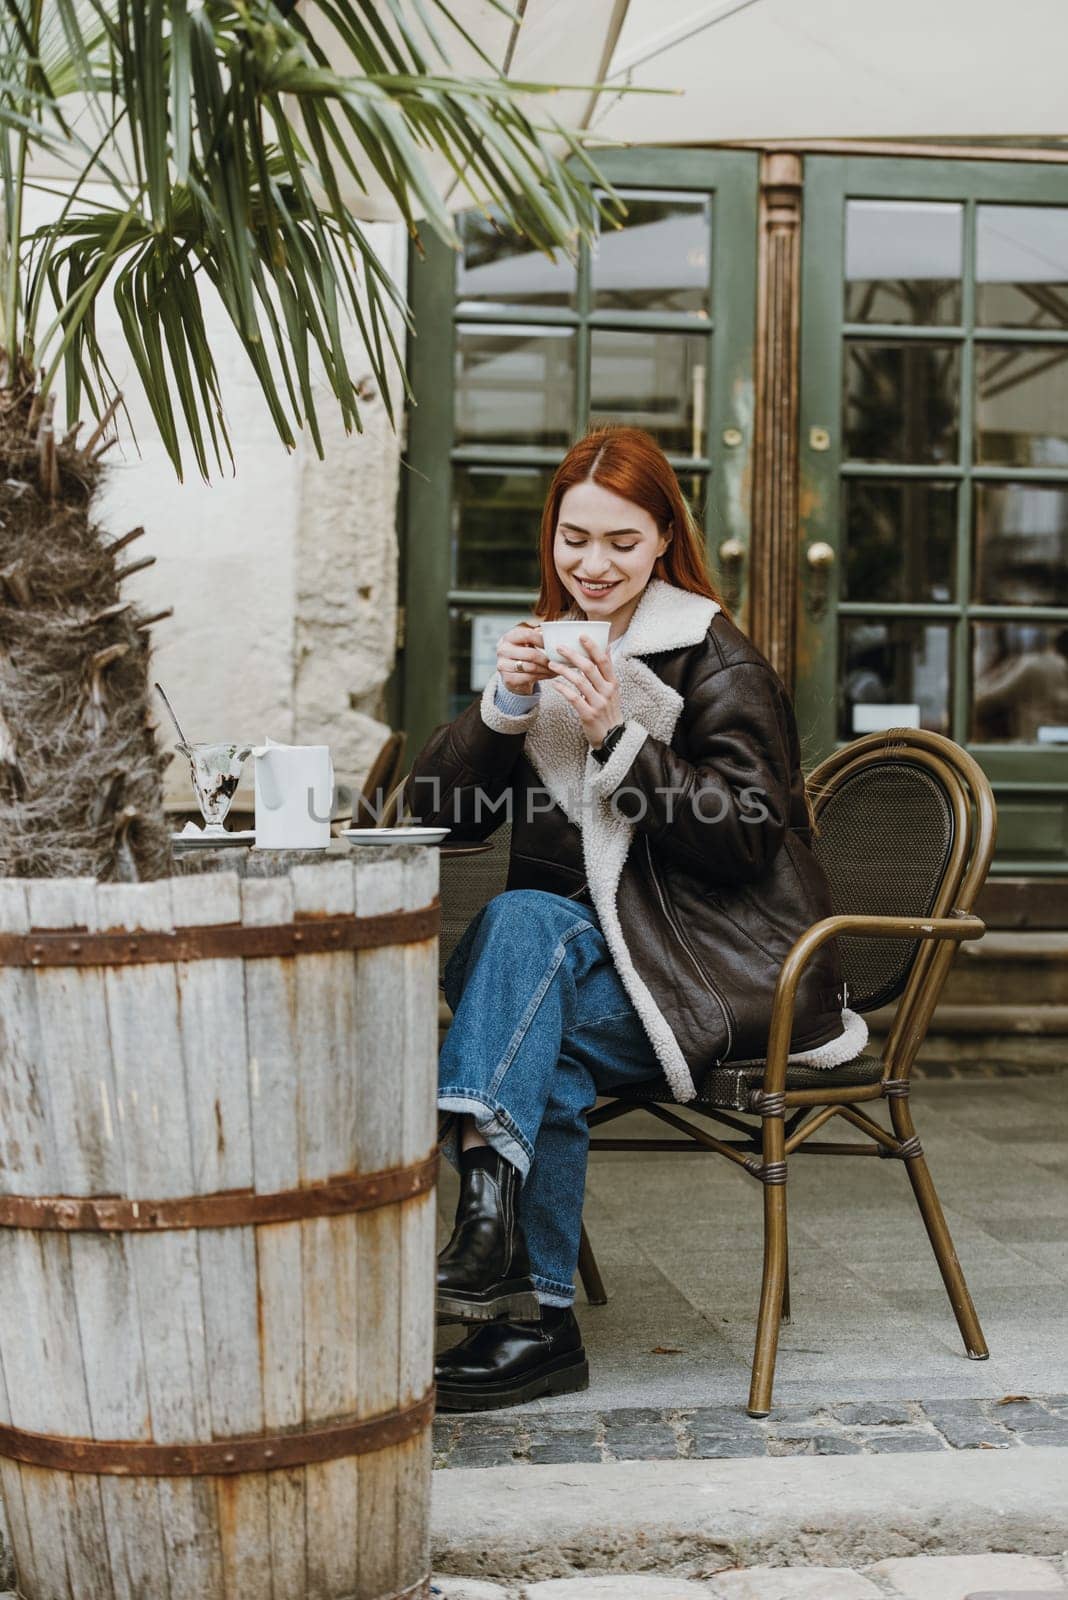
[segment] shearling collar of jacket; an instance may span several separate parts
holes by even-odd
[[[482,699],[482,720],[499,731],[525,733],[525,754],[554,801],[581,831],[588,886],[613,961],[677,1099],[691,1099],[695,1091],[688,1066],[672,1031],[639,974],[617,912],[618,886],[635,827],[612,803],[614,790],[648,736],[670,743],[684,699],[641,658],[646,655],[700,644],[719,609],[717,602],[653,578],[642,595],[620,649],[613,655],[626,731],[604,768],[593,759],[579,720],[565,699],[546,684],[533,711],[517,717],[506,716],[495,704],[496,674],[487,686]]]
[[[701,595],[681,589],[660,579],[651,579],[636,608],[617,655],[623,659],[700,644],[704,638],[712,619],[721,609],[717,603]]]

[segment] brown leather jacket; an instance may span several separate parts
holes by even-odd
[[[545,684],[528,714],[508,716],[494,703],[495,682],[453,722],[437,729],[416,759],[407,793],[412,810],[421,820],[450,826],[454,839],[487,838],[508,814],[513,819],[508,889],[541,888],[593,905],[615,963],[677,1099],[691,1098],[705,1068],[764,1055],[773,991],[781,962],[801,931],[831,911],[827,882],[812,853],[795,719],[783,685],[760,651],[708,600],[655,579],[648,584],[614,661],[627,728],[604,767],[593,761],[577,718],[562,697]],[[799,990],[791,1050],[812,1049],[842,1035],[843,984],[835,948],[826,944],[808,967]]]

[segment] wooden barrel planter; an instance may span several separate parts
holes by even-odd
[[[429,1594],[428,1527],[432,1393],[438,870],[436,851],[406,847],[370,857],[347,855],[259,879],[229,871],[136,885],[0,880],[0,1477],[21,1595],[28,1600],[380,1600]]]

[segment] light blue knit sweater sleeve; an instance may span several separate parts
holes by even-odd
[[[531,694],[527,695],[516,694],[506,689],[498,681],[494,696],[494,703],[505,715],[514,716],[524,715],[533,710],[540,696],[540,684],[535,683]]]

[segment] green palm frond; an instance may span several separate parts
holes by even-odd
[[[419,248],[419,228],[428,228],[457,248],[459,239],[428,159],[442,156],[457,181],[492,201],[504,227],[522,231],[538,249],[572,249],[620,206],[575,137],[542,112],[549,86],[505,81],[439,0],[0,0],[0,169],[7,227],[2,244],[2,344],[9,373],[32,362],[44,368],[46,388],[63,368],[70,421],[85,403],[99,416],[114,400],[114,385],[99,343],[95,311],[101,293],[113,296],[128,353],[177,472],[187,448],[203,476],[231,459],[221,380],[206,330],[205,294],[217,295],[252,367],[280,437],[290,446],[304,427],[321,451],[320,391],[325,378],[347,429],[360,428],[357,382],[348,362],[346,330],[354,322],[364,342],[376,387],[388,406],[401,360],[397,330],[409,318],[405,301],[344,198],[353,187],[384,186]],[[66,193],[53,221],[23,237],[25,188],[33,184]],[[448,65],[450,40],[480,54],[485,76],[457,76]],[[325,23],[354,62],[352,73],[338,72],[319,37]],[[47,157],[49,180],[36,173]]]

